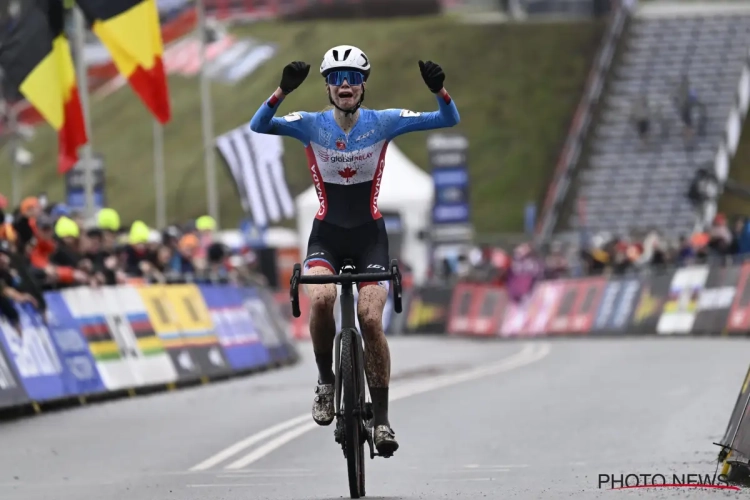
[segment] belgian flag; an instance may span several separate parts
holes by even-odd
[[[170,120],[171,112],[166,75],[162,61],[163,47],[157,6],[155,0],[76,0],[92,27],[92,30],[108,49],[120,74],[127,78],[131,86],[154,116],[164,125]]]
[[[77,86],[74,67],[69,45],[63,31],[64,11],[62,0],[27,0],[21,3],[22,7],[12,25],[6,25],[0,48],[0,64],[5,78],[4,85],[6,89],[20,92],[58,133],[59,140],[58,171],[62,174],[71,169],[78,160],[77,149],[88,142]]]

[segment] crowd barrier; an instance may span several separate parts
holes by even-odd
[[[4,318],[0,322],[0,408],[31,406],[38,410],[42,403],[57,402],[125,392],[133,394],[139,389],[175,386],[227,377],[296,361],[296,351],[288,335],[288,326],[280,314],[272,295],[264,289],[223,285],[180,284],[176,285],[122,285],[96,288],[80,287],[45,293],[47,305],[46,322],[30,304],[19,305],[23,339]]]
[[[597,334],[601,335],[636,334],[677,335],[694,334],[717,335],[742,335],[750,332],[750,263],[723,267],[696,265],[648,276],[594,277],[545,281],[538,283],[531,294],[521,301],[513,301],[501,286],[465,283],[454,286],[416,288],[406,306],[407,316],[402,333],[437,333],[489,337],[523,337]]]

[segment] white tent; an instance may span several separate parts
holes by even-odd
[[[434,190],[431,176],[419,168],[400,151],[394,143],[389,143],[386,153],[385,164],[378,201],[378,206],[382,212],[399,212],[403,226],[403,238],[402,257],[413,269],[415,282],[420,285],[426,277],[429,258],[427,245],[418,239],[419,232],[426,229],[430,224]],[[295,199],[297,214],[297,227],[299,235],[301,256],[305,256],[308,239],[319,204],[315,188],[312,185]]]
[[[294,230],[282,227],[268,227],[263,237],[263,242],[267,247],[274,248],[297,248],[299,245],[298,233]],[[246,244],[246,239],[243,232],[236,229],[220,231],[219,236],[222,242],[231,248],[240,248]]]

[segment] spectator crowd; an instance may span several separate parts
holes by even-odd
[[[515,261],[536,261],[533,271],[539,279],[557,279],[590,275],[622,275],[647,271],[651,272],[694,264],[724,264],[738,262],[750,254],[750,220],[741,217],[731,221],[723,214],[718,214],[708,229],[672,239],[654,230],[634,238],[601,233],[592,235],[583,234],[580,242],[572,243],[555,242],[538,249],[526,242],[510,251],[497,247],[488,246],[478,247],[436,263],[433,275],[435,280],[444,282],[461,281],[504,283],[513,268]],[[529,264],[523,264],[524,273],[530,269]]]
[[[111,208],[100,209],[94,223],[86,223],[81,215],[58,203],[45,206],[44,201],[34,197],[25,198],[15,210],[10,212],[6,198],[0,195],[0,316],[8,320],[20,332],[19,317],[12,303],[30,303],[41,312],[46,311],[43,291],[83,285],[94,287],[130,283],[227,282],[263,282],[263,277],[252,271],[254,255],[249,248],[229,248],[218,236],[216,222],[208,215],[184,225],[173,225],[160,232],[149,228],[143,221],[136,221],[127,226],[122,224],[118,212]]]

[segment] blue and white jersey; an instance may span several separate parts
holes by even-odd
[[[437,96],[439,111],[421,113],[399,109],[373,110],[360,108],[358,121],[348,135],[336,123],[332,110],[320,112],[294,112],[282,117],[274,117],[280,101],[273,96],[262,104],[250,122],[253,132],[294,137],[303,143],[306,149],[309,168],[320,204],[316,218],[346,228],[358,226],[381,217],[377,204],[388,143],[396,137],[409,132],[429,130],[455,126],[460,120],[458,110],[450,97],[446,93],[445,98]]]

